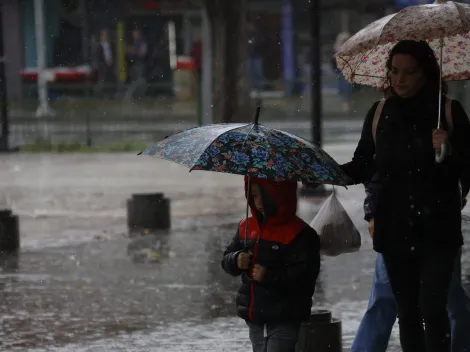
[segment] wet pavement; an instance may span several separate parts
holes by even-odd
[[[197,122],[192,119],[174,119],[167,121],[134,117],[132,118],[97,119],[61,120],[46,121],[36,119],[20,123],[13,121],[10,134],[11,145],[21,145],[35,142],[39,139],[48,140],[54,143],[80,143],[84,144],[90,142],[94,145],[110,144],[134,141],[140,141],[150,145],[155,141],[161,140],[167,135],[179,132],[196,126]],[[326,117],[322,127],[324,141],[345,140],[356,140],[362,129],[363,119],[339,118],[334,119]],[[271,119],[263,123],[269,127],[281,129],[311,140],[310,121],[294,115],[287,119]]]
[[[0,155],[0,203],[7,203],[20,216],[22,251],[17,260],[4,261],[0,270],[0,351],[162,351],[177,352],[203,350],[209,352],[250,350],[246,328],[243,322],[235,317],[234,299],[238,281],[223,273],[220,268],[220,255],[245,211],[241,177],[202,172],[189,173],[182,167],[152,158],[126,154],[34,155]],[[338,191],[340,200],[363,235],[361,252],[325,259],[315,298],[315,306],[331,309],[334,315],[342,320],[344,345],[349,347],[367,303],[375,258],[362,216],[363,186]],[[154,234],[132,240],[127,236],[125,202],[133,192],[164,192],[171,200],[173,228],[170,232]],[[322,199],[300,200],[299,213],[305,220],[311,221]],[[349,144],[336,144],[325,148],[340,162],[348,160],[353,146]],[[463,274],[467,286],[470,281],[470,251],[467,245],[464,250]],[[397,350],[398,341],[395,328],[389,351]],[[470,227],[464,223],[467,234]]]

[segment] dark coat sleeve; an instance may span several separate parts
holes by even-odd
[[[377,198],[379,190],[379,184],[377,178],[377,173],[371,181],[364,184],[366,196],[364,200],[364,211],[365,215],[364,219],[368,222],[375,217]]]
[[[368,112],[364,122],[361,137],[354,153],[353,160],[341,166],[346,173],[353,180],[352,184],[356,184],[365,183],[371,180],[375,172],[375,161],[374,157],[375,153],[375,145],[372,133],[372,126],[375,112],[378,105],[377,101]]]
[[[470,188],[470,122],[468,117],[460,102],[454,100],[452,103],[452,113],[453,131],[450,138],[451,150],[451,156],[450,156],[452,163],[456,166],[462,186],[462,194],[464,199],[468,195]]]
[[[375,206],[373,198],[374,190],[375,185],[371,182],[365,184],[364,183],[366,196],[364,200],[364,215],[365,213],[364,220],[368,222],[376,216],[374,216],[375,212]]]
[[[238,229],[235,235],[230,243],[226,249],[224,253],[221,265],[224,271],[233,276],[241,275],[244,271],[238,268],[237,261],[239,254],[244,251],[244,245],[240,240],[239,233]]]
[[[287,292],[298,289],[300,285],[310,285],[314,286],[319,274],[320,268],[320,242],[317,233],[309,225],[298,234],[288,248],[285,257],[285,266],[277,269],[267,268],[263,279],[260,284],[270,289],[280,292]]]

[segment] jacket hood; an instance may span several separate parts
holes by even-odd
[[[245,177],[245,194],[248,198],[248,179],[251,185],[256,183],[260,188],[263,200],[263,203],[266,220],[275,223],[282,223],[288,221],[294,217],[296,217],[297,207],[297,182],[289,181],[276,181],[267,179],[251,178]],[[251,196],[248,200],[252,215],[257,218],[259,217],[259,213]]]

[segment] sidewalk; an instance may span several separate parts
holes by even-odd
[[[116,120],[125,119],[158,119],[164,121],[173,121],[177,120],[196,121],[197,103],[193,101],[177,101],[171,98],[163,98],[151,99],[147,98],[139,99],[133,102],[79,98],[73,98],[55,101],[50,105],[57,115],[53,117],[42,118],[41,121],[72,120],[83,120],[87,114],[95,119],[105,120],[112,119]],[[275,119],[289,119],[294,118],[310,119],[310,97],[280,98],[271,98],[263,100],[262,120],[267,121]],[[323,96],[323,113],[330,118],[363,118],[364,114],[373,102],[373,98],[370,94],[360,93],[353,97],[350,113],[343,113],[342,108],[342,102],[337,95],[328,94]],[[10,115],[13,121],[17,122],[35,119],[34,114],[38,103],[32,99],[19,104],[10,104]]]
[[[250,350],[245,323],[234,317],[234,297],[238,282],[220,271],[220,256],[246,209],[241,176],[202,172],[190,173],[183,167],[151,157],[125,154],[50,155],[0,154],[0,203],[7,203],[20,217],[22,248],[18,269],[0,269],[2,325],[0,340],[7,351],[98,352],[102,351],[159,352],[180,352],[200,350],[211,352]],[[315,298],[315,306],[331,309],[335,316],[342,319],[345,348],[349,347],[367,303],[375,257],[362,215],[363,186],[353,186],[349,190],[337,189],[340,200],[363,235],[363,246],[361,252],[325,259]],[[127,255],[126,215],[125,203],[132,193],[163,192],[171,199],[173,231],[154,236],[161,245],[160,256],[156,262],[134,262]],[[325,146],[326,150],[340,163],[351,159],[353,146],[350,142]],[[299,215],[310,222],[321,203],[321,198],[299,201]],[[395,330],[389,351],[394,351],[398,343]],[[470,263],[465,263],[463,272],[468,272]]]

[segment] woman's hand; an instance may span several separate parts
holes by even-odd
[[[441,153],[441,146],[448,143],[448,134],[445,130],[441,129],[437,129],[433,131],[433,136],[432,141],[433,139],[433,146],[434,150],[438,153]]]

